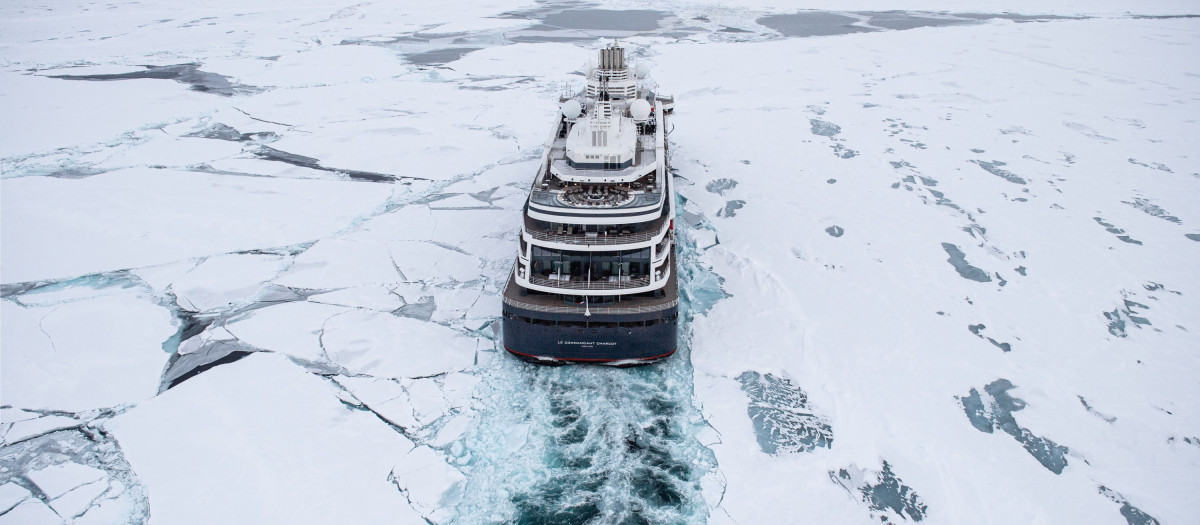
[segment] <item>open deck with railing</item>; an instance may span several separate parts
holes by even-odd
[[[532,238],[539,241],[590,246],[594,245],[605,246],[613,246],[630,244],[649,241],[659,234],[668,219],[665,215],[658,218],[648,225],[641,226],[643,231],[632,232],[629,227],[609,227],[597,232],[576,231],[574,226],[561,225],[557,228],[546,228],[525,214],[524,221],[525,231],[529,233]]]
[[[587,311],[594,315],[611,315],[656,312],[669,309],[678,305],[678,285],[676,272],[672,271],[664,287],[662,297],[646,297],[640,296],[620,297],[611,304],[592,304],[586,308],[581,304],[565,303],[562,295],[531,293],[521,296],[521,289],[511,276],[505,288],[502,299],[505,304],[518,308],[541,312],[567,314],[583,314]]]

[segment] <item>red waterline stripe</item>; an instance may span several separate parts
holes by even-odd
[[[623,359],[610,359],[588,358],[550,358],[553,359],[563,361],[578,361],[601,362],[605,362],[618,361]],[[638,360],[649,360],[663,358],[671,355],[676,352],[677,348],[669,352],[661,355],[642,358],[631,358]],[[505,349],[511,353],[537,359],[547,356],[540,356],[514,351],[505,345]]]

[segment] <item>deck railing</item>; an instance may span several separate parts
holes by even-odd
[[[517,308],[546,313],[556,313],[581,314],[587,311],[594,315],[608,315],[625,314],[648,313],[666,310],[678,306],[679,300],[675,299],[661,304],[630,307],[599,305],[591,305],[586,308],[582,305],[560,306],[554,306],[540,305],[523,302],[503,296],[503,303]]]
[[[595,235],[579,234],[558,234],[551,231],[529,229],[525,230],[536,240],[548,242],[583,245],[621,245],[649,241],[662,232],[648,231],[635,233],[610,235],[599,234]]]
[[[585,277],[578,277],[567,280],[550,279],[537,275],[531,275],[529,279],[530,284],[567,290],[616,290],[638,288],[649,286],[650,282],[649,276],[633,278],[627,280],[611,281],[604,279],[593,279],[589,280]]]

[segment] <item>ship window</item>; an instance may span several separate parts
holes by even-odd
[[[654,326],[658,324],[659,320],[657,319],[646,320],[646,326]]]
[[[592,296],[588,298],[588,303],[592,305],[613,304],[617,299],[613,296]]]
[[[589,252],[547,249],[534,245],[531,250],[531,259],[532,273],[546,279],[567,276],[572,280],[590,278],[596,280],[621,277],[638,278],[647,276],[650,271],[650,248],[607,252]]]
[[[530,323],[531,319],[528,317],[522,316],[518,316],[517,319],[521,322],[526,323]]]
[[[531,323],[535,325],[546,326],[554,326],[556,321],[545,319],[533,319]]]
[[[612,329],[617,328],[617,323],[613,322],[595,322],[591,325],[599,328]]]

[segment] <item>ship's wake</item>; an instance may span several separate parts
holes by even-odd
[[[701,477],[716,467],[713,454],[694,437],[706,423],[693,403],[693,384],[689,345],[692,311],[702,311],[723,295],[716,277],[696,265],[697,254],[694,245],[681,236],[677,243],[681,288],[681,344],[675,355],[655,365],[629,369],[592,366],[541,367],[502,355],[481,372],[480,403],[484,405],[478,427],[466,437],[462,468],[468,479],[457,508],[460,523],[577,524],[699,523],[707,521],[708,508],[701,493]]]

